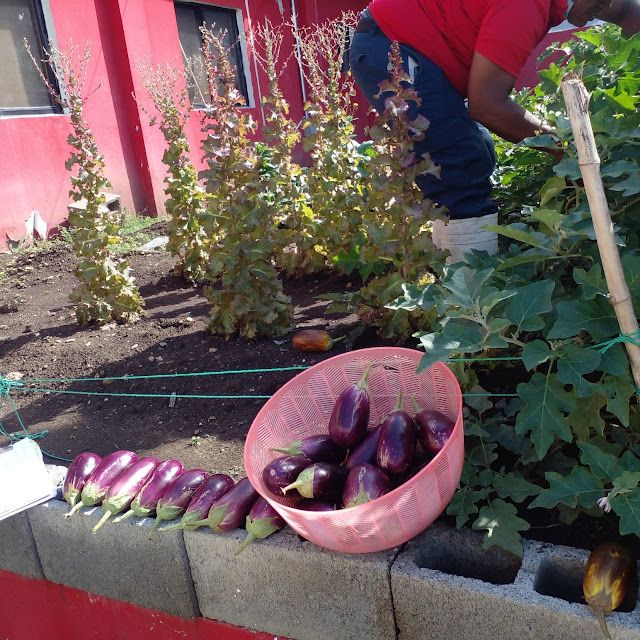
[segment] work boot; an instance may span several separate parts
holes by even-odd
[[[473,250],[485,251],[494,256],[498,250],[497,232],[482,229],[486,226],[494,226],[498,224],[498,217],[496,213],[474,218],[451,220],[446,224],[440,220],[433,221],[433,244],[441,250],[448,250],[451,254],[447,259],[448,264],[465,261],[464,254]]]

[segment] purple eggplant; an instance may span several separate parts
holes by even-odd
[[[345,449],[337,445],[330,436],[324,435],[314,435],[301,440],[294,441],[288,448],[280,448],[272,449],[272,451],[295,457],[303,457],[313,462],[326,462],[338,464],[345,460],[346,453]]]
[[[157,503],[162,495],[178,476],[182,474],[184,469],[182,463],[177,460],[168,460],[161,463],[155,470],[151,477],[136,496],[130,506],[130,509],[122,515],[114,519],[114,523],[120,522],[133,516],[142,517],[149,517],[154,515]]]
[[[328,427],[329,435],[338,446],[350,448],[359,443],[366,436],[370,412],[370,401],[369,390],[367,382],[372,366],[368,366],[365,370],[361,378],[357,383],[349,385],[339,396],[333,408]]]
[[[101,519],[92,530],[93,535],[103,526],[112,515],[120,513],[129,508],[130,504],[161,462],[155,457],[145,457],[138,460],[125,469],[111,485],[102,503],[102,508],[105,512]]]
[[[263,497],[258,497],[246,518],[246,522],[245,527],[247,532],[247,536],[243,543],[236,550],[235,555],[238,555],[257,539],[264,539],[282,529],[286,523],[270,504]]]
[[[210,476],[206,471],[199,469],[192,469],[185,472],[174,480],[172,484],[167,488],[158,501],[156,507],[156,517],[151,529],[149,537],[151,540],[155,531],[162,521],[173,520],[184,514],[194,494],[202,483]]]
[[[100,504],[103,500],[110,486],[123,471],[131,464],[135,462],[138,458],[136,454],[130,451],[116,451],[103,458],[84,485],[81,495],[81,499],[64,517],[70,517],[83,506],[94,506]]]
[[[207,517],[212,505],[234,487],[234,482],[232,478],[225,474],[213,474],[203,482],[193,496],[189,505],[184,514],[180,523],[168,526],[159,530],[162,532],[185,529],[190,530],[197,528],[192,526],[195,522],[201,521]]]
[[[388,493],[390,486],[390,482],[389,478],[382,470],[375,466],[370,464],[362,464],[351,469],[346,481],[343,493],[343,504],[344,508],[354,507],[376,499]]]
[[[395,409],[387,416],[382,424],[382,429],[376,455],[377,464],[380,468],[393,474],[402,474],[411,466],[417,443],[417,429],[414,421],[410,414],[400,408],[402,404],[402,391],[400,391]]]
[[[288,456],[275,459],[263,469],[263,480],[268,489],[277,496],[281,495],[283,489],[295,481],[303,470],[312,464],[307,458],[294,456]]]
[[[80,499],[82,490],[86,482],[101,461],[101,457],[93,453],[85,452],[75,457],[68,469],[65,478],[63,486],[63,497],[69,504],[72,507],[76,505]]]
[[[213,531],[220,533],[241,527],[258,497],[257,493],[247,478],[243,478],[228,492],[213,504],[206,519],[201,520],[192,524],[193,529],[208,525]]]
[[[296,505],[297,509],[309,511],[314,512],[327,512],[336,510],[336,506],[333,504],[311,500],[305,500]]]
[[[295,482],[282,489],[283,495],[294,488],[304,497],[328,502],[340,500],[347,473],[346,468],[326,463],[316,463],[306,469],[300,474]]]
[[[417,412],[415,418],[415,422],[417,426],[419,439],[422,446],[427,453],[434,455],[440,452],[451,435],[454,428],[455,424],[452,420],[437,410],[426,409],[420,410],[414,398],[414,404]]]
[[[345,467],[350,470],[357,466],[364,464],[371,464],[375,462],[378,443],[380,438],[382,423],[368,433],[364,440],[350,453],[345,463]]]

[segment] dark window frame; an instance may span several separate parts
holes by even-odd
[[[230,34],[236,43],[236,61],[238,76],[241,85],[238,89],[245,99],[247,103],[242,107],[251,108],[252,97],[247,80],[247,70],[245,64],[245,59],[244,52],[241,45],[240,34],[237,17],[239,9],[220,6],[212,3],[200,2],[193,2],[182,0],[174,0],[174,7],[188,8],[194,11],[195,16],[198,26],[202,26],[205,22],[204,14],[205,10],[215,10],[230,14],[234,18],[231,22],[234,28],[233,34]],[[203,109],[206,105],[200,103],[192,100],[192,107],[195,109]],[[200,40],[202,45],[202,37],[199,33]]]
[[[38,59],[38,52],[42,52],[44,47],[49,44],[49,35],[43,8],[42,4],[44,0],[28,0],[37,45],[37,51],[33,51],[34,56]],[[36,115],[59,114],[64,113],[61,105],[57,103],[53,97],[47,92],[50,105],[15,107],[2,107],[0,102],[0,118],[4,116],[23,116]],[[50,84],[56,91],[60,91],[57,77],[49,65],[43,63],[41,69]]]

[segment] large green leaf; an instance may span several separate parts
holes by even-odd
[[[601,393],[594,391],[590,397],[581,399],[577,404],[577,407],[568,415],[567,420],[578,440],[587,440],[592,430],[601,435],[604,433],[605,425],[601,412],[607,403],[607,398]]]
[[[620,517],[619,530],[621,535],[633,534],[640,537],[640,490],[636,490],[629,493],[620,494],[614,497],[610,498],[609,502],[614,512]]]
[[[574,268],[573,277],[576,283],[582,287],[582,298],[586,300],[592,300],[598,295],[606,297],[608,294],[608,288],[603,274],[601,265],[595,264],[588,272],[583,269]]]
[[[599,447],[587,442],[578,443],[581,453],[580,459],[583,465],[588,466],[596,477],[606,482],[610,482],[620,474],[622,470],[616,457],[608,453],[606,453]]]
[[[533,444],[540,459],[544,457],[557,437],[567,442],[572,442],[573,436],[565,414],[576,409],[576,400],[573,394],[567,392],[558,378],[552,374],[544,375],[540,373],[535,373],[529,382],[519,384],[517,388],[518,394],[525,404],[518,415],[516,423],[516,431],[522,435],[530,432]]]
[[[514,226],[488,225],[484,229],[492,231],[536,248],[543,248],[544,246],[542,234],[537,234],[534,232],[528,232],[512,227]]]
[[[544,321],[542,315],[552,310],[551,298],[556,283],[552,280],[542,280],[519,288],[516,295],[510,298],[503,315],[522,331],[535,331],[544,327]]]
[[[475,515],[478,511],[477,503],[488,495],[488,489],[474,490],[467,488],[457,491],[447,508],[447,515],[456,515],[456,525],[459,529],[468,522],[470,516]]]
[[[553,353],[547,343],[541,340],[535,340],[525,345],[522,352],[522,359],[525,366],[528,371],[532,370],[549,359]]]
[[[450,278],[443,281],[443,287],[449,290],[452,294],[444,301],[450,305],[455,306],[457,305],[468,308],[472,308],[479,303],[482,293],[483,287],[493,273],[493,269],[488,269],[483,271],[477,272],[466,266],[463,266],[455,270]]]
[[[545,183],[540,191],[541,201],[539,206],[543,207],[566,189],[566,181],[564,177],[559,176],[555,176],[548,179]]]
[[[421,345],[425,349],[425,353],[419,365],[419,371],[425,370],[437,362],[447,360],[452,353],[476,353],[482,350],[483,333],[479,324],[463,319],[453,318],[446,324],[441,333],[424,334],[420,336]]]
[[[635,388],[629,376],[615,377],[611,376],[606,378],[603,387],[607,396],[607,410],[617,417],[625,427],[629,425],[629,413],[630,399],[635,393]]]
[[[592,508],[596,506],[596,501],[604,495],[603,484],[593,473],[584,467],[575,466],[568,476],[563,476],[559,473],[551,472],[546,473],[545,477],[550,486],[541,492],[539,496],[531,503],[529,508],[543,508],[550,509],[562,504],[572,508],[576,507],[578,503],[585,508]]]
[[[504,475],[496,475],[494,485],[498,495],[502,498],[508,498],[517,503],[521,503],[527,498],[538,495],[542,490],[542,488],[529,482],[520,476],[513,473],[508,473]]]
[[[500,499],[493,499],[489,506],[484,506],[480,511],[479,516],[473,524],[473,529],[486,531],[483,541],[483,547],[499,546],[519,557],[523,556],[520,532],[528,530],[530,526],[527,522],[517,516],[517,510],[515,506]]]
[[[640,175],[636,173],[630,176],[626,179],[616,184],[611,186],[610,189],[616,191],[621,191],[624,197],[630,197],[640,193]]]
[[[548,334],[548,339],[562,339],[577,336],[583,330],[589,332],[595,340],[611,337],[617,333],[618,327],[614,311],[609,303],[603,299],[597,298],[593,301],[579,300],[559,302],[556,308],[558,318]]]
[[[563,383],[573,385],[575,392],[579,398],[585,398],[591,396],[593,392],[591,383],[586,380],[583,376],[593,372],[599,367],[602,355],[599,352],[591,348],[583,348],[575,344],[569,343],[563,349],[558,364],[558,369],[557,373],[558,377]]]

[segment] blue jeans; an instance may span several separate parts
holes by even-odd
[[[469,116],[464,99],[448,80],[441,68],[408,46],[400,45],[406,70],[409,70],[409,55],[417,65],[414,71],[414,87],[421,100],[421,105],[413,109],[413,116],[421,114],[431,122],[424,139],[414,144],[417,156],[428,152],[435,163],[441,167],[441,178],[425,175],[418,177],[417,183],[426,198],[446,207],[451,220],[477,217],[495,213],[498,207],[491,198],[492,183],[490,179],[495,169],[495,152],[493,142],[488,131]],[[350,47],[350,66],[356,82],[374,108],[380,113],[384,110],[384,100],[389,94],[377,97],[379,84],[388,78],[388,60],[391,42],[378,27],[369,32],[355,34]]]

